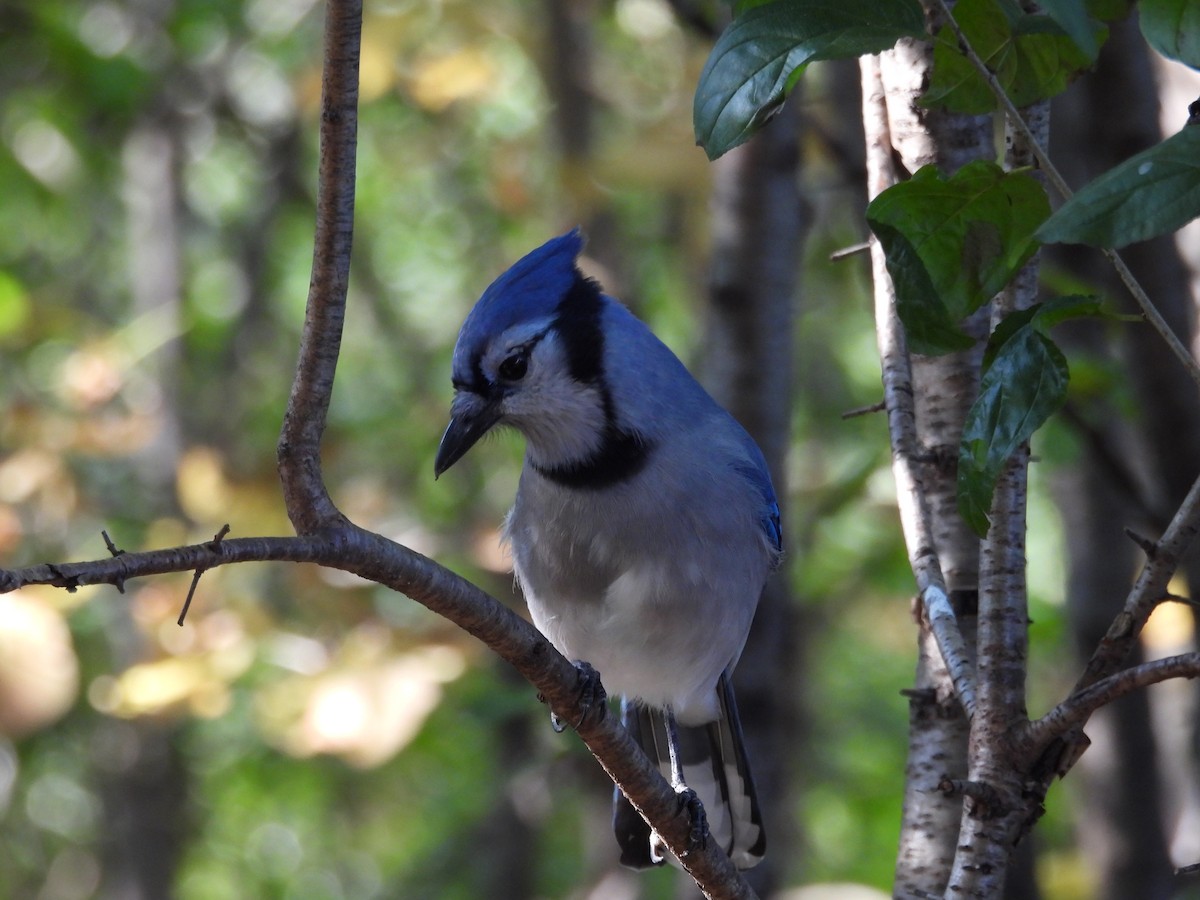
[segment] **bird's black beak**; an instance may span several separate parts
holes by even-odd
[[[463,456],[486,433],[497,423],[501,416],[499,399],[489,399],[471,391],[461,390],[456,394],[451,407],[451,420],[441,440],[435,460],[434,472],[436,479]]]

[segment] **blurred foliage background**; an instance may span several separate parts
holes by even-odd
[[[614,869],[606,779],[571,735],[554,735],[531,690],[473,641],[411,601],[339,573],[303,566],[243,565],[205,573],[185,625],[176,624],[190,574],[67,593],[29,589],[0,597],[0,896],[57,900],[93,897],[669,897],[677,890],[672,872],[635,875]],[[322,7],[311,0],[46,0],[0,4],[0,544],[6,567],[106,555],[103,531],[125,551],[207,540],[226,522],[237,536],[288,533],[274,470],[274,445],[295,360],[311,255]],[[712,171],[690,136],[691,92],[712,38],[661,0],[494,2],[391,0],[368,4],[363,39],[357,221],[348,321],[324,457],[333,498],[352,519],[448,564],[519,608],[497,530],[515,490],[522,446],[511,435],[488,443],[435,484],[431,464],[450,400],[449,355],[460,321],[483,288],[518,255],[580,221],[590,228],[592,269],[700,371]],[[812,218],[795,318],[795,405],[786,484],[790,587],[806,630],[803,679],[778,686],[804,708],[805,736],[784,765],[796,785],[787,802],[801,839],[772,849],[786,885],[846,880],[888,891],[895,852],[913,652],[911,580],[896,525],[884,421],[840,414],[880,399],[865,257],[830,262],[830,252],[864,239],[855,68],[814,66],[797,101],[805,127],[801,186]],[[1045,485],[1053,468],[1072,465],[1073,438],[1060,427],[1046,438],[1030,537],[1035,712],[1073,680],[1064,656],[1061,529]],[[1088,896],[1089,876],[1073,838],[1069,783],[1038,834],[1039,874],[1048,897]],[[568,83],[585,83],[586,118],[574,123]],[[564,27],[573,30],[575,54],[554,53]],[[1186,638],[1191,621],[1177,616],[1169,634]]]

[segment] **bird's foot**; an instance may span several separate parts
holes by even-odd
[[[576,730],[595,705],[605,703],[606,695],[599,673],[589,662],[577,660],[573,662],[577,673],[577,706],[580,710],[580,716],[573,726]],[[550,715],[552,727],[556,733],[562,733],[569,726],[552,711]]]
[[[699,797],[695,791],[685,785],[676,787],[680,810],[686,812],[688,816],[690,827],[687,850],[684,855],[696,850],[701,850],[705,847],[709,833],[706,813]]]
[[[706,814],[703,805],[695,791],[683,785],[676,787],[680,811],[687,811],[690,828],[687,849],[679,856],[684,858],[694,851],[702,850],[706,845],[709,832]],[[661,865],[671,851],[656,830],[650,833],[650,861],[655,865]]]

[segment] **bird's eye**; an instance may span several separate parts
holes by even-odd
[[[507,381],[520,381],[528,371],[528,357],[524,349],[514,353],[502,361],[498,369],[499,375]]]

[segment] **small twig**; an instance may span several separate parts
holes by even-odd
[[[191,604],[199,581],[203,573],[208,569],[206,565],[195,568],[189,589],[177,621],[177,625],[182,627]],[[219,552],[221,541],[230,531],[230,525],[226,522],[214,536],[212,540],[204,545],[208,549],[214,552]]]
[[[106,531],[102,529],[101,533],[107,548],[110,554],[113,558],[118,558],[124,555],[126,551],[117,548]],[[119,593],[124,594],[124,578],[114,580],[113,584]]]
[[[1159,602],[1164,603],[1171,602],[1183,604],[1195,608],[1200,608],[1200,602],[1192,598],[1168,592],[1162,596]]]
[[[948,795],[961,795],[974,800],[977,805],[976,813],[985,819],[1007,814],[1011,805],[1004,798],[1001,792],[989,784],[973,780],[955,779],[946,776],[938,783],[937,790]]]
[[[1153,553],[1148,552],[1145,563],[1119,614],[1093,653],[1084,674],[1075,686],[1077,692],[1106,676],[1114,674],[1123,663],[1149,615],[1168,593],[1168,586],[1184,554],[1200,529],[1200,477],[1193,484],[1162,536],[1154,545]]]
[[[1200,874],[1200,862],[1178,867],[1174,871],[1175,876],[1190,876]]]
[[[1123,530],[1124,534],[1138,546],[1150,560],[1156,556],[1157,550],[1155,542],[1135,532],[1132,528],[1126,527]]]
[[[195,591],[201,576],[206,569],[202,568],[198,568],[194,571],[192,580],[184,603],[177,621],[177,625],[182,627],[186,616],[194,596]]]
[[[842,420],[848,420],[853,418],[885,411],[888,408],[886,402],[882,400],[872,404],[851,409],[841,413]]]
[[[106,546],[111,556],[116,557],[123,555],[125,551],[117,548],[106,531],[102,529],[101,534],[104,540]]]
[[[858,243],[841,248],[830,253],[828,259],[832,262],[839,262],[857,255],[869,252],[871,245],[869,240]]]

